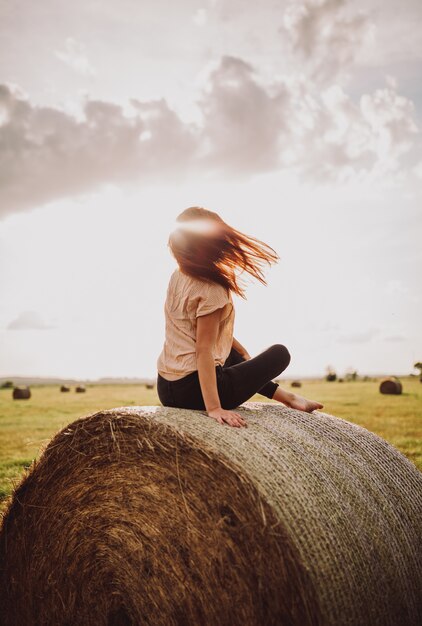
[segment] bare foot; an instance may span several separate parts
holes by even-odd
[[[315,401],[309,400],[292,392],[283,389],[279,386],[276,390],[273,398],[289,407],[299,410],[307,412],[311,412],[316,409],[320,409],[324,406],[320,403]]]
[[[291,394],[291,399],[290,397],[288,401],[284,401],[285,404],[290,407],[299,410],[307,412],[311,412],[314,410],[323,408],[322,404],[318,402],[310,400],[296,394]]]

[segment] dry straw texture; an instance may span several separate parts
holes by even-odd
[[[4,518],[0,536],[0,613],[4,625],[105,626],[141,625],[164,626],[378,625],[404,626],[420,624],[422,475],[396,448],[361,427],[323,413],[308,414],[273,404],[247,403],[240,409],[250,425],[246,430],[222,426],[198,411],[151,407],[121,408],[102,412],[74,422],[56,436],[14,494]]]

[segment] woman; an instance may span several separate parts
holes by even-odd
[[[177,217],[177,228],[170,234],[169,247],[178,264],[169,281],[165,306],[166,334],[164,346],[157,362],[157,389],[160,400],[164,406],[202,410],[219,423],[237,427],[247,426],[243,416],[232,410],[257,393],[281,402],[287,406],[309,412],[324,406],[282,389],[273,379],[286,369],[290,361],[290,354],[284,345],[276,344],[251,359],[247,351],[233,336],[234,314],[232,292],[244,298],[245,294],[238,277],[238,272],[245,272],[266,285],[262,269],[265,264],[275,263],[279,258],[272,248],[255,238],[241,233],[224,222],[218,214],[200,207],[190,207]]]

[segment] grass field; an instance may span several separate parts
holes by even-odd
[[[0,505],[20,480],[24,471],[56,432],[75,419],[103,409],[134,405],[160,405],[155,389],[149,391],[142,386],[132,385],[88,385],[86,394],[60,393],[58,386],[33,386],[31,400],[13,401],[11,389],[0,389]],[[422,471],[422,386],[417,377],[402,377],[403,393],[400,397],[379,394],[379,381],[329,382],[318,380],[305,381],[298,391],[301,395],[320,401],[325,405],[323,411],[356,423],[378,434],[395,446]],[[256,395],[252,400],[267,401],[264,397]],[[288,389],[289,383],[281,384]]]

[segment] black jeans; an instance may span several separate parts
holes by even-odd
[[[223,366],[217,364],[216,369],[217,388],[222,408],[227,409],[233,409],[249,399],[256,393],[272,398],[278,386],[272,379],[282,373],[289,365],[291,357],[286,347],[280,344],[275,344],[250,360],[245,360],[233,347]],[[204,410],[205,406],[200,385],[198,370],[180,379],[173,381],[168,381],[158,374],[157,379],[157,390],[160,401],[165,406],[190,409]]]

